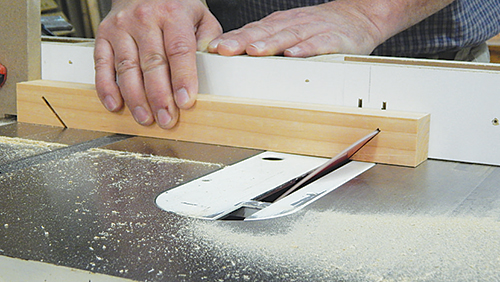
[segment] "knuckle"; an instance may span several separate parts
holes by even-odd
[[[116,18],[114,17],[105,17],[99,25],[97,33],[96,38],[97,39],[104,37],[108,37],[113,35],[116,31],[117,26],[116,25]]]
[[[302,41],[306,39],[304,34],[304,30],[297,26],[292,26],[283,30],[283,32],[286,32],[296,40],[298,41]]]
[[[188,38],[183,37],[179,37],[174,40],[167,46],[166,50],[168,55],[176,57],[177,56],[184,56],[190,53],[196,51],[190,46]]]
[[[161,11],[170,14],[174,14],[178,13],[182,10],[184,9],[184,5],[180,3],[182,2],[170,1],[172,2],[165,3],[165,5],[161,6]]]
[[[145,56],[143,60],[141,62],[141,70],[142,68],[144,74],[148,72],[153,71],[161,67],[163,67],[167,65],[167,61],[164,55],[157,53],[153,53]]]
[[[139,65],[136,60],[126,59],[122,59],[124,60],[120,60],[116,65],[116,71],[118,75],[121,75],[128,72],[133,70],[137,70],[139,67]]]
[[[311,17],[311,14],[307,12],[303,11],[297,11],[295,15],[293,16],[296,18],[307,18]]]
[[[183,4],[179,2],[175,1],[170,1],[168,2],[164,2],[160,4],[156,5],[141,5],[137,6],[133,12],[133,15],[141,22],[147,22],[151,20],[151,18],[156,18],[161,17],[167,19],[174,18],[182,13],[185,9]]]
[[[276,33],[276,30],[273,25],[266,22],[256,22],[248,25],[249,28],[254,30],[258,30],[259,32],[264,34],[267,36],[271,36]]]
[[[111,26],[105,25],[105,27],[109,27],[111,28],[115,27],[119,29],[124,29],[130,22],[130,18],[126,12],[124,11],[120,11],[116,13],[109,22]]]
[[[339,35],[331,33],[322,33],[318,35],[317,38],[321,44],[330,45],[334,44],[336,42],[340,42],[342,41],[342,37],[339,36]]]
[[[286,11],[274,11],[274,12],[270,14],[267,18],[269,19],[276,20],[281,20],[286,18],[287,16],[288,18],[288,12]]]
[[[139,5],[134,9],[133,14],[134,18],[138,20],[141,23],[146,23],[149,21],[155,16],[156,12],[154,8],[150,5]]]
[[[303,49],[306,50],[308,54],[314,55],[343,52],[349,53],[347,49],[345,49],[344,42],[341,37],[336,34],[322,33],[315,36],[309,40],[303,42]]]
[[[107,59],[104,57],[99,56],[95,56],[94,61],[94,69],[97,71],[107,68],[108,66],[113,64],[113,62],[108,59]]]

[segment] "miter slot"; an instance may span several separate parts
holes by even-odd
[[[61,159],[73,154],[85,151],[94,148],[102,147],[113,143],[121,141],[132,137],[131,135],[113,134],[73,145],[60,148],[34,155],[23,158],[6,163],[0,165],[0,175],[20,170],[40,164],[49,162],[55,160]]]

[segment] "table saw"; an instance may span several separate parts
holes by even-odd
[[[101,133],[41,126],[12,122],[0,126],[1,168],[17,162],[18,167],[0,175],[1,198],[0,203],[0,281],[108,281],[109,277],[99,276],[93,273],[140,281],[399,281],[494,281],[500,279],[500,169],[493,166],[434,160],[428,160],[415,168],[378,164],[293,215],[259,221],[236,221],[195,219],[164,211],[156,206],[155,199],[162,192],[259,153],[255,150],[138,137],[109,135]],[[85,142],[95,142],[89,149],[59,151]],[[75,269],[67,272],[52,266],[62,266]],[[43,153],[45,158],[34,158]],[[83,274],[74,270],[86,270]]]
[[[389,164],[382,161],[357,160],[288,196],[301,198],[291,201],[291,205],[307,202],[298,209],[255,220],[248,220],[246,215],[213,217],[172,209],[172,202],[162,206],[161,195],[181,191],[183,207],[203,205],[189,201],[191,194],[182,190],[196,182],[197,187],[212,183],[226,183],[226,188],[207,195],[213,207],[251,186],[261,187],[268,180],[253,181],[269,169],[259,169],[262,162],[278,168],[277,173],[269,173],[269,178],[297,169],[303,173],[326,161],[325,156],[313,156],[230,145],[139,136],[131,133],[68,128],[57,125],[41,125],[6,119],[0,121],[0,236],[0,281],[323,281],[500,281],[500,183],[499,128],[494,121],[498,114],[498,102],[490,99],[497,89],[492,86],[499,76],[496,69],[459,69],[452,67],[365,61],[335,57],[327,62],[305,61],[292,63],[320,67],[327,73],[332,66],[342,80],[332,82],[329,77],[313,72],[301,77],[304,67],[299,67],[292,81],[301,81],[296,92],[318,89],[331,96],[327,103],[357,107],[359,100],[365,108],[385,102],[389,109],[430,113],[429,158],[412,165]],[[245,84],[244,91],[267,94],[260,83],[250,90],[249,83],[235,78],[222,85],[214,75],[235,71],[231,67],[238,60],[250,60],[248,65],[260,63],[252,58],[223,58],[200,54],[201,88],[204,93],[219,95],[234,91],[234,80]],[[435,99],[435,81],[418,89],[411,89],[399,99],[390,93],[401,93],[403,85],[415,81],[400,77],[406,71],[425,81],[443,73],[454,77],[442,80],[442,87],[458,84],[453,91]],[[46,60],[42,78],[52,80],[61,76],[49,70],[54,62],[61,64],[57,73],[71,74],[71,68],[89,60],[77,57],[86,52],[57,53],[60,60]],[[479,79],[486,99],[465,97],[469,81],[459,81],[457,77]],[[447,103],[448,110],[437,111],[440,102],[454,95],[477,103]],[[285,69],[290,62],[279,59],[260,59],[267,66]],[[290,100],[300,98],[289,85],[276,83],[272,91],[286,86]],[[248,163],[252,164],[229,177],[218,175],[229,169],[237,169]],[[388,85],[383,77],[399,75],[400,82]],[[456,109],[474,109],[475,114],[465,118]],[[79,84],[84,74],[61,80]],[[320,186],[328,187],[317,193],[307,189]],[[474,136],[466,130],[456,132],[456,128],[474,128]],[[279,210],[279,201],[266,206],[262,211],[272,206]],[[265,80],[270,75],[265,71],[259,79]],[[469,134],[465,141],[453,138]],[[206,71],[217,64],[218,72]]]

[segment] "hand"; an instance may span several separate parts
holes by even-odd
[[[171,128],[176,124],[179,114],[178,108],[185,109],[190,108],[195,102],[198,89],[195,51],[206,49],[208,43],[223,32],[217,21],[200,0],[115,0],[111,11],[100,25],[95,43],[96,90],[100,99],[109,111],[119,111],[125,103],[139,124],[150,125],[155,121],[163,128]]]
[[[227,55],[247,54],[255,56],[264,56],[282,54],[286,56],[303,57],[331,53],[344,53],[367,54],[371,53],[375,47],[381,43],[381,35],[377,28],[362,11],[355,6],[344,1],[337,0],[332,2],[316,6],[293,9],[274,13],[257,22],[251,23],[238,30],[230,32],[219,37],[210,43],[208,49],[211,52]]]
[[[282,54],[286,56],[305,57],[316,55],[335,53],[370,54],[375,48],[386,40],[400,32],[416,24],[452,3],[454,0],[337,0],[320,5],[283,11],[274,13],[257,22],[251,23],[239,29],[220,36],[209,44],[207,51],[224,55],[237,55],[246,53],[255,56],[265,56]]]

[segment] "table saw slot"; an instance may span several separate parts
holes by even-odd
[[[217,219],[220,220],[244,220],[248,218],[263,209],[268,207],[273,203],[280,200],[281,195],[285,194],[289,189],[300,181],[314,170],[310,171],[292,179],[254,198],[250,201],[242,204],[232,212]],[[283,199],[290,197],[293,193],[297,192],[318,180],[315,178],[304,183],[285,197]],[[316,197],[318,194],[311,193],[306,197],[298,201],[294,202],[294,205],[299,205],[304,204]],[[322,177],[335,172],[335,171],[348,163],[344,162],[332,170],[319,177]],[[278,160],[281,158],[266,157],[262,160]]]
[[[61,159],[73,154],[85,151],[90,149],[102,147],[111,144],[131,138],[131,135],[113,134],[69,146],[63,146],[63,147],[37,154],[26,157],[2,164],[0,164],[0,175],[24,169],[30,167],[49,162],[55,159]]]
[[[268,191],[252,199],[251,201],[240,204],[234,211],[217,219],[219,220],[244,220],[275,202],[290,188],[307,176],[311,172],[307,172]],[[289,197],[294,193],[314,182],[315,181],[311,181],[303,184],[284,198]]]
[[[220,220],[237,220],[242,221],[259,211],[271,205],[271,203],[267,203],[256,201],[250,200],[252,201],[245,202],[239,205],[239,208],[237,208],[232,212],[217,219]]]
[[[246,218],[255,213],[259,211],[261,209],[258,209],[250,207],[242,206],[244,207],[241,207],[231,213],[226,215],[219,219],[222,220],[231,220],[242,221]]]
[[[308,172],[298,177],[293,178],[292,180],[288,181],[269,191],[258,196],[251,200],[253,200],[263,202],[272,203],[274,202],[283,194],[290,188],[297,183],[306,176],[307,176]],[[299,189],[303,187],[306,185],[303,185],[303,186],[296,190],[296,191],[301,190]]]

